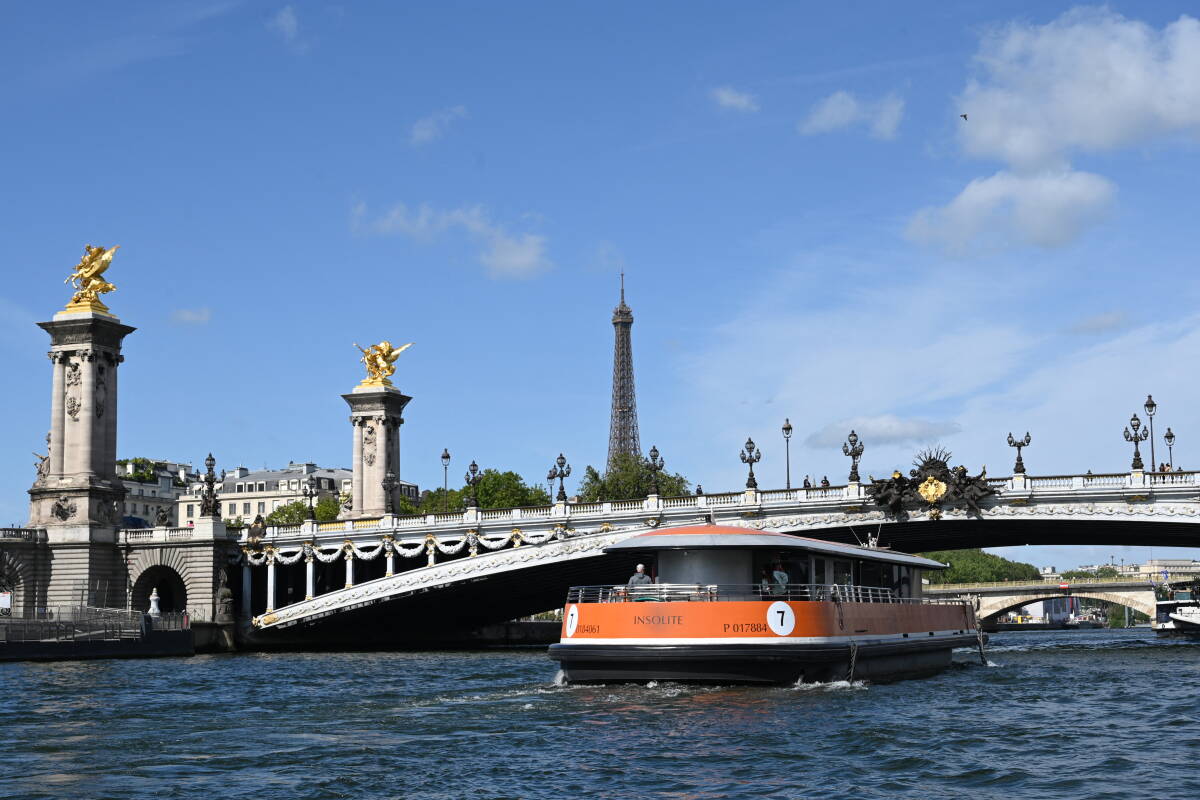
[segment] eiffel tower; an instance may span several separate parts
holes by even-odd
[[[633,455],[640,458],[641,454],[637,415],[631,345],[631,329],[634,319],[631,309],[625,304],[624,289],[624,276],[621,272],[621,288],[620,303],[614,310],[612,319],[615,335],[613,370],[612,404],[608,456],[608,466],[611,470],[617,456],[623,454]]]

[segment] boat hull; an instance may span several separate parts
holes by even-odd
[[[940,637],[926,641],[785,645],[748,644],[688,645],[551,645],[549,657],[559,661],[565,682],[579,683],[641,682],[650,680],[753,684],[793,684],[799,682],[828,682],[847,679],[880,682],[931,676],[949,667],[953,648],[977,646],[978,638],[971,634]]]
[[[549,656],[560,663],[565,681],[578,683],[662,680],[728,683],[786,683],[856,679],[883,681],[929,675],[949,666],[953,648],[978,646],[979,638],[973,611],[963,604],[869,603],[818,601],[727,601],[719,602],[615,602],[567,604],[561,642],[550,647]]]

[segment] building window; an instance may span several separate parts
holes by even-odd
[[[261,514],[265,513],[265,509],[266,503],[264,502],[257,502],[257,513]]]
[[[188,504],[186,507],[186,515],[189,519],[194,516],[194,505]]]
[[[248,516],[250,513],[250,509],[251,505],[248,501],[243,504],[243,514]]]
[[[231,518],[232,517],[236,516],[236,508],[237,508],[235,503],[230,503],[228,508],[228,512]]]
[[[257,486],[258,491],[265,491],[266,489],[266,483],[264,482],[259,482]]]
[[[272,502],[272,510],[275,510],[279,508],[281,504],[281,500],[275,500],[273,501]]]

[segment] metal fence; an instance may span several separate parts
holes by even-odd
[[[152,616],[146,613],[119,609],[84,607],[53,607],[32,610],[22,615],[0,618],[0,642],[103,641],[137,640],[152,631],[167,631],[186,630],[190,629],[190,618],[186,612],[170,613]]]
[[[654,584],[635,586],[584,586],[570,587],[567,603],[641,602],[646,601],[670,602],[769,601],[824,601],[866,603],[953,604],[960,601],[940,598],[902,598],[889,588],[846,585],[789,584],[708,584]]]

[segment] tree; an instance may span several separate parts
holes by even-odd
[[[651,471],[640,457],[628,454],[617,455],[610,468],[602,476],[592,465],[587,467],[579,488],[580,500],[586,502],[601,502],[644,498],[651,493],[653,481]],[[690,494],[691,484],[682,474],[663,472],[659,476],[659,496],[682,496]]]
[[[331,495],[327,495],[320,498],[315,507],[315,517],[317,521],[332,521],[336,520],[340,512],[340,503],[337,497]]]
[[[1100,567],[1094,571],[1080,570],[1071,570],[1061,573],[1060,577],[1064,579],[1074,579],[1078,580],[1100,578],[1114,578],[1119,576],[1119,570],[1115,567],[1107,565]]]
[[[931,584],[950,583],[963,583],[1011,581],[1041,581],[1041,575],[1034,565],[1013,561],[976,549],[964,550],[934,551],[921,554],[925,557],[949,564],[949,569],[936,571],[931,570],[925,573]]]
[[[308,505],[302,501],[293,501],[274,510],[266,516],[265,521],[268,525],[294,525],[302,523],[308,517]]]
[[[547,505],[551,502],[548,493],[539,486],[528,486],[518,473],[511,471],[502,472],[492,469],[486,469],[481,473],[477,489],[477,499],[480,508],[502,508]],[[463,492],[468,493],[469,489],[464,487]]]

